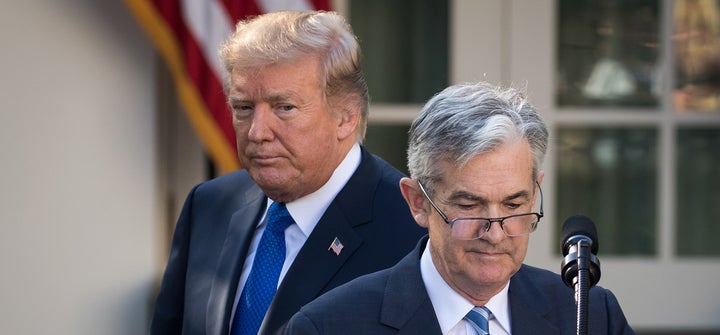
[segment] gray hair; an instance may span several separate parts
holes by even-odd
[[[253,68],[277,63],[288,62],[309,56],[316,56],[320,58],[322,68],[321,83],[326,101],[332,106],[335,101],[348,101],[360,110],[360,120],[357,131],[358,142],[363,140],[365,133],[368,114],[369,95],[366,81],[360,69],[360,49],[358,41],[344,17],[334,12],[316,11],[284,11],[269,13],[238,22],[235,31],[219,48],[219,55],[229,75],[236,68]]]
[[[444,160],[448,160],[457,166],[462,166],[478,155],[490,152],[504,143],[518,139],[525,139],[529,143],[533,157],[533,169],[532,178],[536,180],[547,150],[548,132],[546,126],[534,107],[528,102],[524,94],[518,90],[511,88],[505,89],[482,82],[453,85],[447,88],[430,99],[413,122],[409,131],[408,168],[412,178],[421,182],[431,194],[434,182],[439,181],[443,172],[437,162]]]

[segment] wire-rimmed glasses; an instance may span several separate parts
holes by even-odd
[[[527,235],[535,231],[540,220],[544,216],[543,207],[543,196],[539,183],[537,183],[541,199],[539,213],[535,212],[516,214],[503,217],[493,218],[457,218],[450,220],[445,214],[431,199],[420,182],[418,180],[418,185],[426,198],[441,217],[451,228],[452,237],[463,240],[472,240],[481,238],[485,233],[489,231],[493,222],[498,222],[502,230],[506,236],[511,237]]]

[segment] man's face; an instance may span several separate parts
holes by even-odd
[[[460,168],[448,163],[443,163],[444,173],[441,181],[435,183],[433,199],[450,220],[461,217],[473,217],[494,218],[523,213],[533,212],[536,195],[536,185],[532,177],[533,162],[528,143],[525,140],[506,144],[493,151],[476,157]],[[435,210],[428,210],[427,220],[430,237],[430,246],[434,262],[443,278],[457,291],[470,300],[484,302],[503,288],[513,274],[518,271],[526,255],[529,235],[513,237],[506,236],[498,222],[493,222],[489,231],[477,240],[460,240],[451,236],[451,228]]]
[[[231,85],[228,96],[233,115],[233,120],[240,162],[267,195],[275,201],[288,202],[313,192],[322,186],[329,178],[347,151],[346,145],[340,145],[353,137],[354,125],[339,113],[331,112],[323,96],[319,61],[311,56],[292,62],[274,64],[257,68],[234,69],[231,74]]]

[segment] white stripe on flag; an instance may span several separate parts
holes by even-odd
[[[306,0],[256,0],[257,3],[262,12],[266,13],[271,12],[285,10],[313,10],[314,6]]]
[[[218,48],[223,41],[229,36],[234,29],[234,25],[222,4],[214,0],[182,0],[181,6],[183,15],[187,26],[193,36],[202,49],[203,54],[206,61],[214,72],[219,81],[222,81],[225,76],[225,71],[222,67],[218,58],[217,53]]]

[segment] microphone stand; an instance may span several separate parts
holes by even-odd
[[[576,305],[577,307],[577,335],[587,335],[588,311],[589,302],[590,276],[589,270],[590,268],[590,260],[592,256],[590,250],[590,245],[587,240],[581,239],[577,244],[576,249],[578,252],[577,264],[578,274],[574,284]]]

